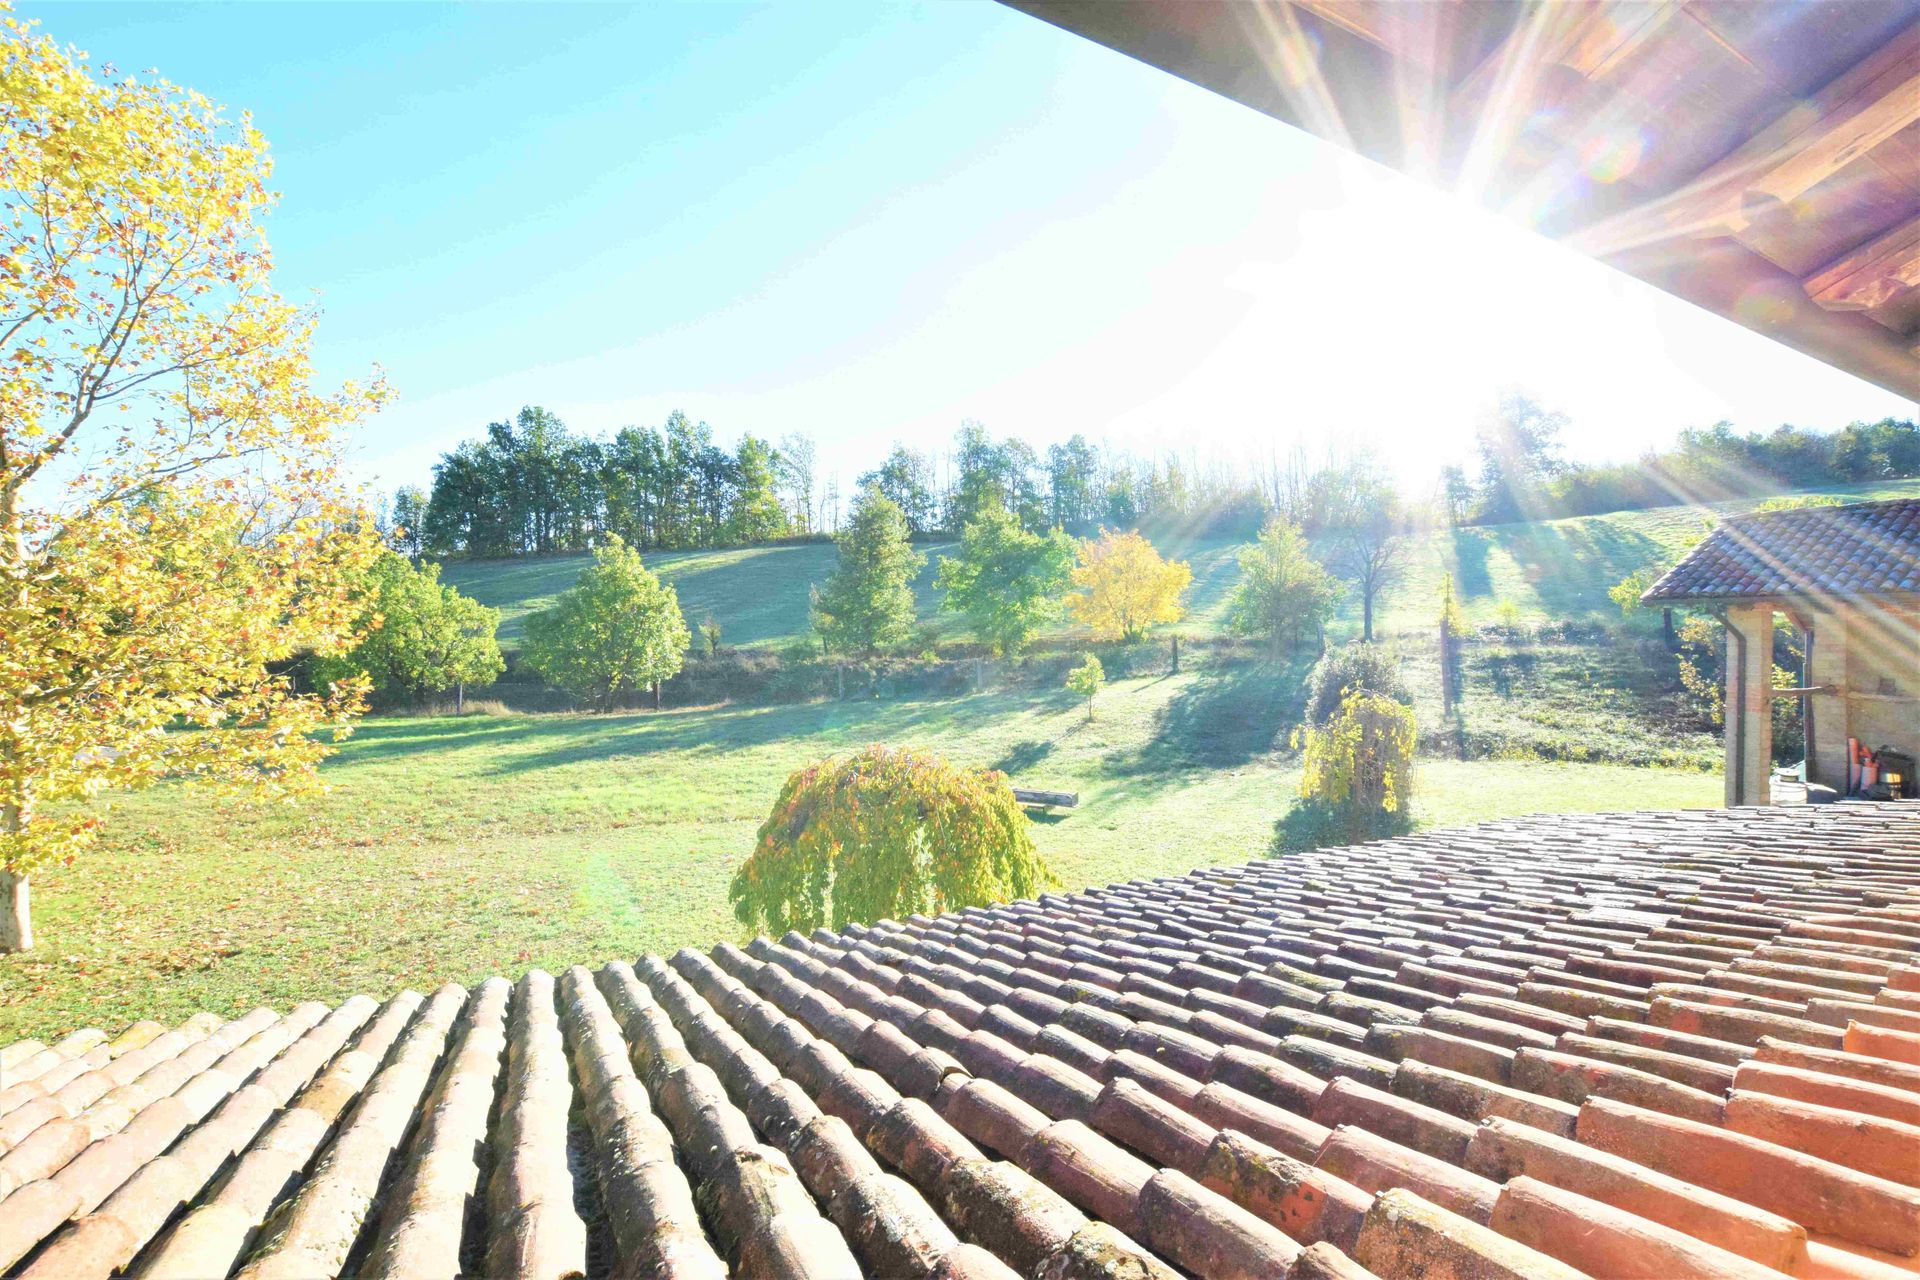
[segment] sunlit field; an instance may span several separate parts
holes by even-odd
[[[1430,628],[1442,575],[1451,571],[1469,622],[1494,623],[1506,601],[1531,621],[1617,620],[1620,614],[1606,592],[1629,572],[1672,555],[1702,534],[1705,520],[1740,513],[1756,503],[1733,502],[1704,507],[1679,506],[1546,521],[1441,530],[1419,539],[1406,556],[1404,578],[1388,590],[1376,610],[1376,629],[1391,633]],[[830,574],[837,554],[829,543],[647,554],[647,564],[675,587],[690,623],[712,616],[723,627],[723,644],[746,648],[777,647],[807,638],[809,588]],[[502,613],[502,647],[518,646],[525,614],[544,608],[572,584],[589,559],[586,555],[450,563],[442,579]],[[1189,561],[1193,571],[1189,628],[1205,631],[1221,626],[1237,575],[1236,558],[1242,540],[1160,535],[1155,540],[1164,554]],[[915,584],[919,615],[944,637],[959,638],[954,619],[940,616],[933,577],[939,556],[953,549],[950,543],[920,544],[927,561]],[[1813,491],[1857,502],[1920,494],[1920,480]],[[1336,633],[1358,632],[1359,602],[1349,593],[1334,623]]]
[[[999,765],[1021,783],[1080,791],[1079,809],[1035,823],[1034,838],[1066,885],[1077,887],[1261,857],[1297,778],[1284,739],[1297,714],[1298,668],[1278,674],[1245,665],[1118,682],[1101,695],[1093,723],[1071,695],[1027,691],[936,700],[735,707],[612,716],[484,716],[372,720],[326,768],[333,794],[300,806],[211,811],[171,788],[120,800],[99,851],[36,881],[37,951],[0,962],[0,1039],[78,1027],[343,997],[635,955],[742,936],[725,899],[731,869],[746,854],[786,772],[809,758],[877,740],[926,744],[963,763]],[[1711,805],[1719,801],[1718,777],[1697,772],[1523,762],[1435,762],[1422,766],[1418,821],[1439,826],[1528,811]]]
[[[325,771],[333,793],[296,807],[212,809],[172,787],[116,800],[100,850],[35,880],[38,950],[0,963],[0,1032],[17,1035],[370,992],[667,950],[739,935],[725,887],[789,770],[822,755],[876,741],[931,746],[960,763],[999,766],[1021,784],[1079,791],[1081,807],[1037,820],[1034,838],[1069,887],[1262,857],[1298,780],[1288,735],[1299,719],[1305,658],[1279,670],[1198,643],[1179,674],[1120,679],[1101,696],[1095,721],[1054,680],[1003,670],[983,693],[687,708],[616,716],[492,714],[369,720]],[[1668,509],[1438,533],[1422,541],[1376,615],[1379,632],[1399,646],[1428,748],[1414,814],[1423,827],[1507,814],[1719,804],[1718,739],[1683,714],[1670,679],[1632,646],[1658,624],[1650,612],[1624,630],[1606,589],[1628,572],[1685,544],[1702,525],[1700,509]],[[807,588],[831,569],[830,545],[650,555],[677,588],[688,619],[717,618],[725,645],[775,651],[805,637]],[[1521,634],[1483,639],[1469,651],[1463,711],[1449,743],[1431,740],[1441,722],[1431,636],[1437,584],[1450,570],[1473,624],[1522,617]],[[582,558],[450,565],[446,578],[503,611],[509,645],[525,615],[571,584]],[[1236,569],[1230,540],[1164,540],[1195,568],[1186,633],[1199,642],[1219,631]],[[1920,482],[1834,492],[1858,499],[1920,492]],[[940,626],[930,566],[920,580],[921,618]],[[1611,631],[1531,632],[1548,623],[1605,624]],[[1333,627],[1336,640],[1358,629],[1352,600]],[[1075,639],[1063,625],[1044,642],[1057,658]]]

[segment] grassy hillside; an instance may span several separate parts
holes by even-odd
[[[1440,531],[1424,538],[1408,557],[1405,578],[1387,593],[1376,616],[1377,629],[1391,633],[1430,627],[1442,573],[1452,570],[1470,622],[1495,622],[1502,601],[1511,601],[1526,618],[1571,621],[1618,617],[1605,592],[1634,568],[1672,554],[1699,534],[1704,521],[1749,509],[1752,503],[1722,503],[1708,508],[1680,506],[1551,521]],[[650,554],[646,561],[676,587],[690,623],[712,615],[723,627],[723,643],[743,647],[777,646],[807,635],[809,586],[825,579],[836,561],[831,544],[806,545]],[[586,559],[585,555],[500,561],[455,561],[445,567],[443,579],[503,613],[502,643],[517,646],[524,617],[573,584]],[[1169,538],[1159,542],[1164,553],[1188,560],[1194,570],[1190,627],[1203,631],[1220,627],[1236,574],[1236,541]],[[953,620],[939,615],[933,570],[947,544],[922,546],[929,560],[915,585],[922,618],[943,634],[954,632]],[[1855,501],[1920,494],[1920,481],[1826,491]],[[1349,598],[1336,626],[1344,632],[1358,632],[1359,604]]]
[[[1286,740],[1300,713],[1302,663],[1279,671],[1215,646],[1196,646],[1180,674],[1121,678],[1101,698],[1095,722],[1058,686],[1064,652],[994,667],[987,694],[901,682],[888,697],[693,707],[637,716],[511,715],[371,720],[324,770],[333,792],[304,805],[216,811],[172,786],[116,801],[98,851],[35,880],[40,951],[0,961],[0,1040],[88,1025],[390,990],[709,943],[737,935],[725,889],[788,771],[816,757],[875,741],[929,746],[960,762],[998,766],[1024,784],[1080,791],[1079,809],[1037,823],[1034,838],[1069,887],[1259,857],[1294,794],[1298,766]],[[1675,509],[1445,533],[1423,540],[1381,612],[1382,631],[1396,633],[1427,743],[1414,817],[1429,826],[1513,813],[1718,804],[1717,745],[1674,696],[1672,658],[1653,633],[1654,619],[1623,635],[1605,590],[1628,571],[1683,544],[1700,525],[1698,509]],[[728,644],[775,648],[805,635],[807,587],[831,568],[829,545],[650,556],[677,587],[690,617],[717,616]],[[1460,721],[1442,731],[1431,632],[1435,587],[1451,568],[1473,621],[1495,623],[1502,600],[1557,627],[1485,634],[1470,648]],[[570,585],[583,560],[577,558],[450,566],[446,577],[517,620]],[[1195,569],[1192,633],[1216,628],[1236,574],[1230,542],[1169,543]],[[1115,656],[1114,671],[1164,671],[1164,649]],[[934,613],[929,571],[920,584],[924,616]],[[1920,491],[1916,484],[1849,495]]]
[[[713,708],[618,716],[487,716],[371,720],[324,769],[334,791],[307,804],[218,811],[172,787],[117,800],[99,850],[34,881],[39,950],[0,960],[0,1040],[127,1020],[373,993],[675,949],[740,935],[725,890],[788,771],[820,755],[877,740],[934,747],[959,762],[998,765],[1026,784],[1080,791],[1079,809],[1035,824],[1035,841],[1069,887],[1257,858],[1292,798],[1297,766],[1281,748],[1298,712],[1298,674],[1238,664],[1119,682],[1101,695],[1096,721],[1066,692],[1004,691],[960,698]],[[1705,773],[1513,761],[1438,761],[1422,766],[1416,818],[1444,826],[1507,813],[1716,804],[1720,782]]]

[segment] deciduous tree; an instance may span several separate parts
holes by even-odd
[[[1141,533],[1104,530],[1097,539],[1082,539],[1077,545],[1077,564],[1070,576],[1076,590],[1066,598],[1070,613],[1101,639],[1138,640],[1153,626],[1178,621],[1184,614],[1181,600],[1193,577],[1186,562],[1164,560]]]
[[[1057,529],[1044,534],[1027,533],[1004,507],[988,506],[966,527],[958,554],[942,558],[937,576],[947,609],[964,614],[974,635],[998,654],[1016,654],[1042,625],[1059,617],[1074,558],[1073,542]]]
[[[1318,640],[1339,598],[1342,586],[1313,556],[1298,526],[1277,516],[1270,520],[1257,541],[1243,548],[1239,556],[1241,579],[1230,600],[1229,624],[1237,633],[1266,638],[1273,658],[1308,638]]]
[[[403,486],[395,492],[390,508],[386,533],[389,547],[410,560],[418,560],[425,551],[425,526],[428,503],[426,494],[416,486]]]
[[[872,746],[854,756],[819,761],[790,775],[749,857],[735,875],[728,893],[740,922],[773,933],[949,910],[1031,896],[1057,882],[1033,846],[1026,817],[1015,801],[1006,776],[998,771],[955,767],[923,751]]]
[[[153,78],[97,78],[81,60],[10,15],[0,24],[0,430],[0,951],[30,947],[29,875],[72,860],[94,841],[101,819],[91,803],[103,792],[178,778],[222,792],[284,797],[319,789],[316,766],[362,704],[361,682],[298,695],[280,670],[297,653],[338,651],[352,641],[357,611],[350,587],[381,550],[375,526],[338,481],[335,437],[383,400],[381,382],[324,392],[313,384],[309,360],[314,317],[276,296],[260,217],[269,205],[267,144],[246,120],[231,121],[202,96]]]
[[[873,486],[900,508],[911,532],[923,534],[932,531],[937,521],[936,500],[932,490],[931,465],[926,457],[896,442],[880,466],[859,476],[856,482],[857,492]],[[832,481],[834,503],[832,523],[837,532],[839,525],[837,478]]]
[[[870,484],[857,497],[846,526],[837,536],[838,566],[814,596],[813,625],[832,647],[869,656],[904,643],[911,634],[915,616],[912,582],[926,558],[911,547],[907,522],[899,506]]]
[[[780,473],[779,457],[767,442],[749,434],[742,437],[735,456],[733,470],[733,489],[726,524],[728,541],[744,544],[766,541],[788,533],[787,513],[779,498]]]
[[[670,678],[680,670],[691,639],[673,588],[644,567],[640,553],[613,535],[593,553],[593,563],[582,572],[575,586],[559,596],[551,607],[527,618],[524,661],[543,678],[602,711],[611,710],[619,698]]]
[[[312,668],[316,679],[327,684],[349,677],[369,678],[374,690],[390,701],[417,701],[458,686],[491,684],[505,668],[496,638],[499,614],[440,582],[438,564],[413,565],[396,553],[387,553],[374,564],[361,591],[363,640],[345,656],[316,658]]]
[[[1403,576],[1409,519],[1398,493],[1376,459],[1359,454],[1345,470],[1346,481],[1330,514],[1325,533],[1331,546],[1330,564],[1358,588],[1362,609],[1362,640],[1372,642],[1374,610],[1379,594]]]
[[[780,482],[788,497],[794,530],[802,534],[815,533],[817,526],[815,487],[816,446],[812,438],[804,433],[794,432],[781,437],[777,453]]]
[[[1088,653],[1080,665],[1069,671],[1065,686],[1072,692],[1086,699],[1089,722],[1094,718],[1094,700],[1106,682],[1103,666],[1096,655]]]

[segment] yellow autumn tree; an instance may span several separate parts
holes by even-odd
[[[260,218],[272,202],[266,144],[246,119],[230,120],[202,96],[160,80],[109,79],[11,13],[0,16],[0,495],[0,951],[30,947],[29,878],[37,869],[69,862],[96,838],[101,793],[178,777],[224,794],[293,795],[318,786],[314,768],[363,701],[361,682],[301,693],[282,672],[293,656],[341,651],[352,639],[357,610],[350,587],[380,550],[371,528],[338,477],[335,434],[383,400],[382,383],[316,390],[309,363],[313,316],[276,296]]]
[[[1165,560],[1140,533],[1103,530],[1097,539],[1083,539],[1077,543],[1077,564],[1071,574],[1074,590],[1067,598],[1068,611],[1100,639],[1138,640],[1154,625],[1178,621],[1183,615],[1181,600],[1193,577],[1187,562]]]

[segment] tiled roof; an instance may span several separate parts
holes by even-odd
[[[0,1050],[0,1268],[35,1277],[426,1276],[1203,1277],[1893,1276],[1920,1251],[1920,806],[1848,806],[1520,819],[949,914],[548,974],[219,1021],[207,1017]]]
[[[1813,507],[1736,517],[1717,528],[1641,596],[1646,602],[1802,596],[1846,596],[1920,593],[1920,498],[1831,507]]]

